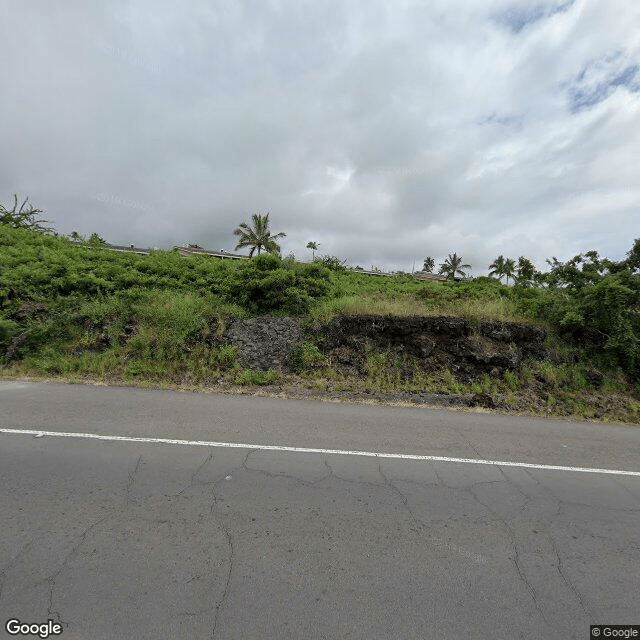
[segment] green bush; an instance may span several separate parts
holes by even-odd
[[[291,356],[292,368],[296,373],[301,373],[313,365],[318,364],[324,359],[322,354],[316,345],[309,341],[305,341],[300,344],[294,345]]]
[[[581,344],[604,366],[608,368],[620,367],[633,376],[637,377],[640,370],[640,315],[637,311],[640,307],[640,277],[626,270],[618,273],[607,274],[594,283],[589,283],[550,292],[546,302],[540,306],[540,315],[549,320],[565,335],[572,338]]]
[[[18,358],[36,352],[54,341],[69,347],[98,348],[91,343],[97,332],[114,344],[122,340],[124,325],[135,324],[138,336],[126,336],[136,353],[149,353],[150,357],[183,359],[191,343],[201,341],[208,330],[207,318],[231,315],[308,315],[325,320],[337,313],[387,313],[401,315],[459,315],[473,320],[488,319],[535,322],[551,328],[578,343],[599,369],[621,369],[637,380],[640,372],[640,242],[636,242],[627,259],[616,263],[589,252],[563,264],[553,259],[549,273],[527,284],[547,284],[546,288],[531,286],[507,286],[494,279],[481,277],[469,282],[424,282],[407,275],[392,277],[373,277],[344,269],[338,260],[322,258],[312,264],[300,264],[268,253],[246,261],[218,260],[202,255],[183,258],[177,252],[153,251],[147,256],[109,251],[99,243],[80,243],[0,223],[0,356],[14,336],[22,334],[26,339],[19,349]],[[46,303],[46,312],[32,315],[17,313],[23,303]],[[309,366],[309,353],[300,353],[300,366]]]
[[[296,316],[308,314],[314,301],[326,297],[330,287],[330,272],[319,264],[301,265],[291,260],[283,260],[274,254],[262,254],[257,257],[242,264],[228,279],[225,294],[227,299],[235,301],[254,315],[269,313]]]
[[[11,339],[18,331],[18,326],[16,322],[6,319],[0,318],[0,348],[6,347],[9,343]]]
[[[347,261],[331,255],[316,256],[313,262],[316,264],[319,264],[333,271],[343,273],[347,271],[346,267]]]
[[[229,367],[234,364],[237,356],[237,348],[231,345],[224,345],[218,349],[215,355],[215,359],[217,363],[223,367]]]

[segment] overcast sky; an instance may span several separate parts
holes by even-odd
[[[270,213],[272,232],[286,231],[281,253],[309,259],[308,241],[319,242],[320,252],[346,258],[351,265],[397,270],[419,269],[426,255],[440,261],[455,251],[481,275],[496,256],[526,256],[543,268],[547,257],[567,258],[592,248],[613,259],[621,259],[640,232],[640,0],[523,1],[519,0],[291,0],[200,0],[170,1],[0,0],[0,203],[9,204],[13,193],[28,195],[61,234],[96,232],[111,243],[166,248],[187,242],[225,251],[235,249],[234,228],[255,213]]]

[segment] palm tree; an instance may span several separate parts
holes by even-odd
[[[509,276],[510,277],[515,280],[515,267],[516,267],[514,259],[509,258],[505,261],[504,266],[504,270],[503,272],[506,277],[506,284],[508,285]]]
[[[306,246],[307,249],[311,249],[312,250],[313,260],[315,260],[315,250],[318,250],[318,243],[314,242],[315,241],[310,241]]]
[[[498,276],[498,279],[502,280],[501,279],[505,274],[505,260],[502,254],[496,259],[495,259],[493,263],[489,265],[489,276]]]
[[[249,254],[252,258],[256,248],[259,256],[262,249],[270,253],[280,253],[280,247],[276,240],[287,235],[282,232],[272,236],[269,229],[269,212],[264,216],[257,214],[252,214],[253,228],[246,223],[241,223],[233,233],[240,237],[236,250],[247,247],[252,247]]]
[[[516,275],[516,284],[523,286],[529,286],[534,281],[536,273],[536,269],[534,265],[530,260],[523,256],[520,256],[518,261]]]
[[[456,253],[452,254],[449,254],[448,257],[440,267],[439,274],[446,274],[447,279],[455,279],[456,274],[458,274],[462,277],[466,277],[466,273],[461,269],[471,268],[471,265],[467,264],[462,264],[462,258],[458,257]]]
[[[433,258],[432,257],[428,257],[424,260],[423,269],[424,271],[428,273],[432,273],[435,266],[435,262]]]

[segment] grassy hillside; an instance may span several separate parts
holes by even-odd
[[[0,225],[0,374],[7,376],[44,376],[200,387],[276,383],[282,386],[355,391],[368,393],[485,391],[511,399],[509,405],[524,411],[638,421],[638,367],[640,362],[639,277],[633,264],[611,263],[603,272],[593,268],[594,260],[564,265],[557,263],[550,273],[546,287],[506,286],[493,279],[481,278],[465,283],[420,282],[410,276],[374,277],[347,271],[331,261],[303,265],[268,254],[249,261],[216,260],[204,255],[183,258],[174,252],[156,251],[147,256],[109,251],[96,242],[80,244],[46,234]],[[340,314],[419,315],[461,316],[472,321],[495,320],[535,324],[547,330],[555,362],[530,363],[516,376],[462,383],[451,375],[402,377],[380,354],[369,354],[378,360],[359,378],[343,378],[323,362],[311,341],[301,347],[298,375],[244,371],[236,364],[234,348],[217,345],[212,334],[221,331],[227,318],[264,314],[302,316],[310,327]],[[598,379],[597,389],[588,381]]]

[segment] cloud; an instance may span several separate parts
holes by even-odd
[[[547,256],[563,258],[593,248],[610,257],[622,257],[631,245],[640,201],[634,171],[640,160],[640,5],[633,0],[530,3],[516,0],[440,0],[304,3],[193,0],[187,8],[166,1],[86,3],[77,1],[55,9],[49,3],[3,4],[1,83],[10,99],[3,101],[0,122],[0,201],[6,202],[15,191],[29,196],[63,232],[97,233],[115,243],[168,247],[185,241],[230,251],[236,245],[232,230],[253,213],[270,211],[273,230],[287,232],[281,249],[303,257],[308,240],[320,242],[320,251],[346,258],[353,264],[407,270],[429,255],[440,261],[455,250],[481,274],[497,255],[527,255],[541,266]]]
[[[494,17],[497,23],[504,26],[516,34],[518,34],[529,26],[557,14],[567,12],[574,4],[575,0],[571,0],[561,3],[541,3],[534,5],[527,3],[513,4],[504,9]]]

